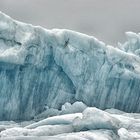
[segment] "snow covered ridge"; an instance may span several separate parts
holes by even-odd
[[[128,112],[140,112],[140,56],[140,35],[129,32],[127,33],[128,41],[123,44],[119,44],[117,48],[107,45],[93,37],[72,31],[59,29],[47,30],[41,27],[37,27],[16,21],[4,14],[0,13],[0,86],[0,120],[30,120],[36,115],[44,111],[46,106],[53,108],[60,109],[65,102],[73,103],[78,100],[83,102],[88,106],[94,106],[100,108],[100,109],[113,108],[119,109]]]

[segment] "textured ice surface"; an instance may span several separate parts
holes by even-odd
[[[1,130],[0,135],[0,139],[5,140],[38,140],[139,140],[140,138],[140,115],[137,114],[137,118],[135,118],[136,113],[128,113],[115,111],[114,109],[108,109],[107,112],[101,110],[94,107],[87,107],[82,113],[78,113],[62,115],[47,118],[37,122],[28,122],[31,124],[27,124],[26,122],[21,123],[8,122],[10,123],[4,122],[3,121],[2,126],[5,126],[5,129]],[[112,112],[113,113],[108,113],[108,112]],[[1,123],[0,126],[1,128]]]
[[[31,119],[36,115],[46,110],[46,105],[50,108],[60,109],[65,102],[73,103],[77,100],[82,102],[89,106],[94,106],[101,109],[114,108],[129,112],[140,112],[140,53],[140,35],[130,32],[126,33],[128,38],[127,42],[116,47],[109,46],[93,37],[72,31],[63,29],[64,30],[55,29],[51,30],[47,30],[41,27],[36,27],[29,24],[25,24],[14,20],[2,13],[0,13],[0,120],[26,120]]]

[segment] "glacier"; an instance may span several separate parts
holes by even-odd
[[[108,45],[94,37],[66,29],[56,29],[48,30],[42,27],[24,23],[15,20],[0,11],[0,139],[5,140],[33,140],[64,140],[88,140],[92,139],[99,140],[140,140],[140,64],[140,33],[126,32],[127,41],[123,44],[119,43],[115,46]]]
[[[36,115],[44,111],[46,106],[56,109],[61,109],[61,106],[67,102],[72,103],[76,101],[81,101],[88,106],[93,106],[101,109],[114,108],[128,112],[140,112],[140,44],[140,34],[129,32],[125,33],[128,39],[124,44],[119,43],[117,47],[107,45],[93,37],[76,32],[64,29],[56,29],[48,30],[41,27],[16,21],[1,12],[0,15],[0,86],[0,120],[31,120]]]

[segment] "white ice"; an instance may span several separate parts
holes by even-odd
[[[118,43],[118,46],[114,47],[106,44],[91,36],[86,35],[74,31],[63,29],[56,29],[48,30],[41,27],[19,22],[0,12],[0,121],[0,139],[48,139],[71,139],[84,140],[88,139],[103,140],[136,140],[140,139],[140,85],[140,35],[132,32],[126,32],[127,40],[124,44]]]

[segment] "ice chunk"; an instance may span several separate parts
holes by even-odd
[[[77,117],[81,118],[82,117],[82,113],[77,113],[73,114],[70,114],[57,116],[51,117],[40,121],[27,126],[25,127],[31,129],[41,126],[46,125],[55,125],[62,124],[60,125],[64,124],[62,125],[66,124],[64,125],[71,124],[72,124],[73,120]]]
[[[56,116],[60,114],[60,111],[58,109],[50,108],[45,106],[45,111],[43,111],[43,112],[39,114],[34,117],[34,120],[39,120],[47,118],[52,116]]]
[[[1,132],[0,135],[2,138],[9,137],[25,136],[51,136],[64,133],[69,133],[73,132],[73,129],[71,125],[47,125],[45,126],[41,126],[34,129],[29,129],[17,127],[8,129],[4,131]]]
[[[61,110],[56,109],[52,108],[50,108],[47,106],[43,107],[45,108],[45,112],[44,110],[43,112],[39,114],[34,117],[34,120],[40,120],[48,117],[60,115],[67,114],[78,113],[82,113],[86,108],[87,107],[84,103],[76,101],[76,102],[72,104],[67,102],[63,105],[62,104]]]
[[[33,124],[28,125],[27,124],[27,122],[18,123],[10,122],[2,122],[0,123],[4,126],[10,125],[8,126],[13,126],[12,128],[8,127],[4,129],[0,132],[0,135],[1,139],[32,139],[43,140],[48,139],[46,140],[57,139],[55,140],[63,139],[78,140],[85,139],[106,140],[132,140],[139,139],[140,137],[140,116],[138,119],[138,114],[136,119],[134,116],[137,114],[123,112],[124,113],[118,113],[118,111],[111,109],[114,112],[109,113],[93,107],[93,108],[89,107],[91,108],[87,108],[81,113],[63,115],[52,117],[42,120],[38,122],[28,122]],[[116,112],[117,114],[114,113]],[[24,127],[25,124],[26,126]]]
[[[109,114],[109,113],[102,111],[96,108],[88,108],[84,110],[82,119],[78,118],[75,119],[73,125],[76,131],[85,130],[103,129],[110,129],[115,131],[116,130],[120,127],[120,122],[119,120],[115,118],[110,115]]]
[[[118,133],[120,137],[121,140],[136,140],[140,139],[140,133],[138,132],[130,132],[124,128],[120,128],[122,129],[119,129]]]
[[[83,103],[81,102],[76,102],[72,104],[68,103],[64,103],[66,104],[62,105],[61,112],[60,114],[68,114],[82,112],[88,107]]]

